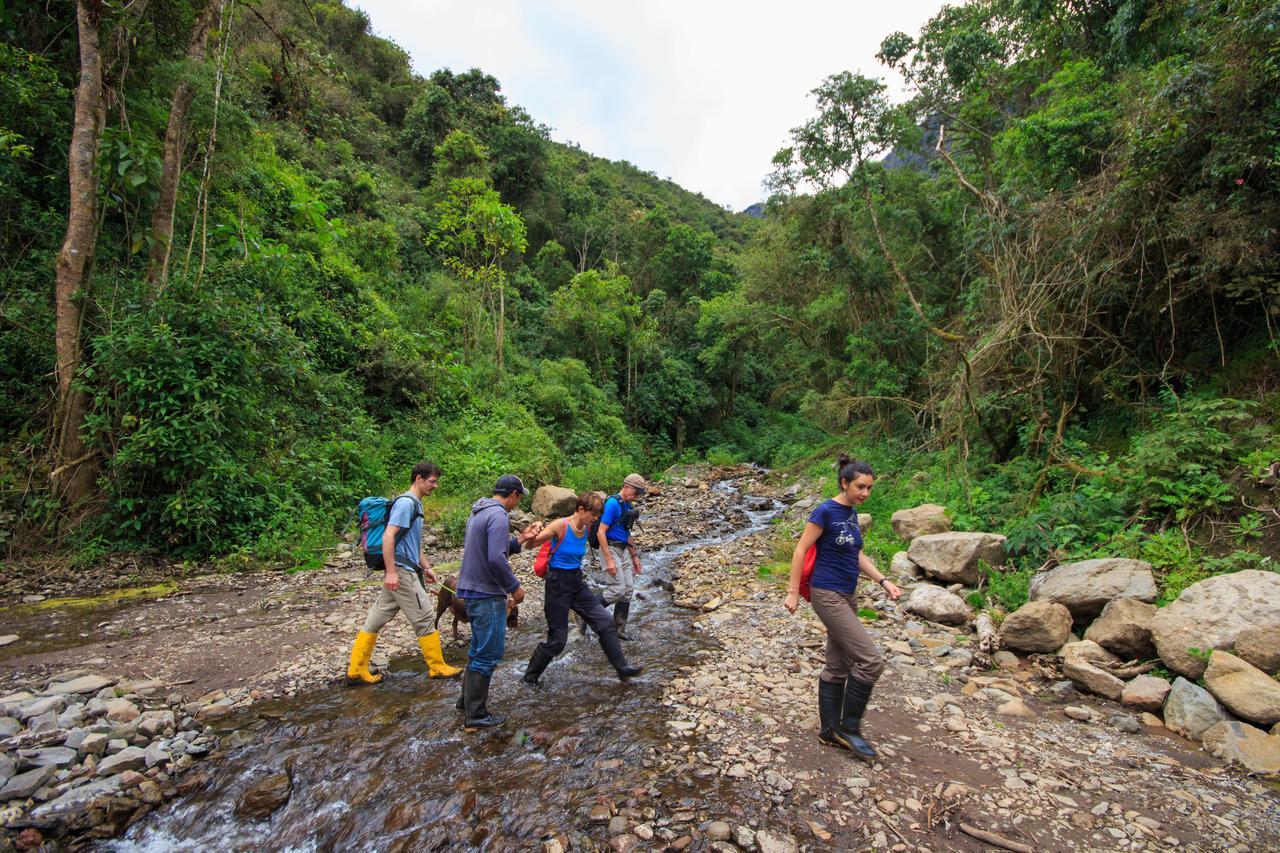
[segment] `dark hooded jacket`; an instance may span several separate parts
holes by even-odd
[[[458,589],[461,598],[474,598],[510,595],[521,585],[509,565],[508,556],[519,552],[520,547],[516,538],[510,535],[507,509],[495,498],[484,498],[474,503],[466,526]]]

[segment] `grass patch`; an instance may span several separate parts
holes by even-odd
[[[170,581],[144,587],[135,587],[113,590],[94,596],[77,596],[48,599],[38,602],[13,606],[0,611],[17,616],[30,614],[63,608],[92,608],[141,599],[160,598],[178,591],[177,583]]]

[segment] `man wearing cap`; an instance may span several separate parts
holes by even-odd
[[[642,571],[637,549],[631,539],[631,531],[638,514],[632,502],[646,494],[649,485],[639,473],[633,473],[626,476],[618,494],[609,497],[605,502],[597,533],[600,567],[605,573],[601,600],[605,607],[613,606],[614,624],[620,639],[628,640],[625,630],[634,589],[635,576]]]
[[[541,531],[540,523],[531,524],[517,536],[510,536],[508,515],[519,503],[527,489],[517,476],[508,474],[499,478],[494,487],[493,496],[474,502],[465,530],[463,555],[456,594],[465,603],[471,628],[471,637],[467,669],[463,681],[461,702],[465,715],[464,726],[467,731],[501,726],[507,717],[490,713],[486,706],[491,677],[504,654],[508,595],[518,605],[526,593],[511,569],[508,559]]]

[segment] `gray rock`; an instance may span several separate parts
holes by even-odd
[[[1144,561],[1119,558],[1103,558],[1065,564],[1034,576],[1029,587],[1029,598],[1034,601],[1045,600],[1061,603],[1079,620],[1089,619],[1099,614],[1108,602],[1118,598],[1130,598],[1145,602],[1154,602],[1157,592],[1151,565]]]
[[[115,775],[130,770],[141,771],[146,765],[144,749],[134,746],[130,746],[118,752],[103,759],[98,765],[97,776]]]
[[[1071,612],[1063,605],[1049,601],[1030,601],[1005,618],[999,630],[1000,645],[1004,647],[1031,653],[1052,653],[1062,646],[1071,632],[1072,622]]]
[[[0,718],[0,737],[6,737],[14,735],[22,730],[22,725],[16,718],[5,716]]]
[[[1140,722],[1133,716],[1126,714],[1117,714],[1111,716],[1109,720],[1112,727],[1120,731],[1133,734],[1139,733],[1142,729]]]
[[[57,768],[50,764],[13,776],[0,790],[0,802],[16,799],[24,799],[29,797],[53,778]]]
[[[138,734],[148,738],[154,738],[158,736],[165,736],[173,734],[176,729],[176,718],[174,712],[170,710],[151,710],[143,713],[138,721]]]
[[[84,675],[66,681],[62,681],[50,684],[43,692],[50,695],[83,694],[96,693],[117,683],[117,679],[94,675]]]
[[[899,551],[892,556],[890,566],[891,573],[898,578],[904,580],[919,577],[921,573],[920,568],[911,560],[906,551]]]
[[[78,758],[77,752],[74,748],[60,747],[47,747],[37,749],[23,750],[19,752],[20,760],[25,769],[50,765],[59,768],[69,767],[75,764]]]
[[[123,780],[118,775],[94,780],[75,788],[48,802],[44,803],[32,810],[30,817],[33,822],[64,821],[74,817],[87,810],[90,805],[100,797],[109,796],[119,791],[123,785]]]
[[[908,599],[905,609],[937,623],[958,625],[966,623],[970,617],[970,608],[961,598],[945,590],[931,585],[924,585],[913,590]]]
[[[62,745],[68,748],[79,751],[80,748],[85,739],[89,735],[88,731],[82,728],[76,728],[68,731]]]
[[[107,701],[107,707],[106,716],[108,720],[120,723],[127,723],[139,719],[141,712],[134,703],[124,698],[115,698]]]
[[[10,755],[0,752],[0,786],[6,783],[16,774],[17,770],[15,761]]]
[[[162,764],[166,764],[172,761],[172,756],[169,750],[160,742],[156,742],[147,746],[144,751],[144,759],[147,769]]]
[[[948,532],[952,530],[952,520],[946,515],[944,507],[934,504],[924,504],[913,508],[898,510],[891,516],[891,525],[895,534],[901,538],[908,541],[920,536]]]
[[[928,575],[946,583],[977,584],[980,579],[979,563],[984,562],[993,566],[1002,565],[1005,560],[1005,536],[997,534],[972,532],[949,532],[920,536],[913,540],[908,549],[908,557]]]
[[[1171,730],[1194,740],[1199,740],[1203,733],[1212,726],[1224,720],[1226,716],[1221,706],[1208,691],[1179,676],[1175,679],[1164,707],[1164,715],[1165,725]]]
[[[60,728],[67,729],[73,729],[82,725],[84,721],[84,717],[82,711],[84,705],[71,705],[58,716],[58,724]]]
[[[1155,648],[1151,637],[1150,624],[1158,609],[1154,605],[1131,598],[1121,598],[1109,602],[1103,609],[1100,615],[1086,631],[1084,637],[1097,643],[1125,660],[1149,659],[1155,656]]]
[[[128,739],[112,737],[107,743],[106,752],[109,755],[114,755],[129,747]]]
[[[34,733],[41,733],[55,731],[59,728],[57,712],[51,710],[43,714],[36,716],[27,719],[27,726],[30,731]]]
[[[727,822],[721,821],[712,821],[706,827],[705,831],[707,838],[713,841],[726,841],[730,839],[732,832],[732,828]]]
[[[63,710],[67,704],[66,698],[62,696],[49,696],[36,699],[22,705],[18,710],[20,718],[29,722],[33,718],[53,712],[55,716]]]
[[[795,838],[783,833],[760,829],[755,833],[755,842],[760,853],[797,853],[799,846]]]
[[[1189,653],[1188,649],[1215,650],[1230,650],[1246,631],[1280,622],[1280,573],[1260,570],[1245,571],[1211,577],[1190,586],[1176,600],[1160,610],[1151,621],[1151,632],[1159,655],[1169,668],[1191,679],[1200,678],[1208,662]]]

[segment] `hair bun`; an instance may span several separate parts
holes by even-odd
[[[838,472],[842,472],[845,467],[855,460],[846,453],[841,452],[836,463]]]

